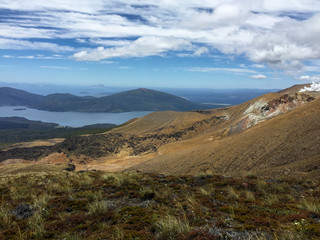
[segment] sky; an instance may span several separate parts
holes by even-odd
[[[271,89],[288,87],[292,85],[320,81],[320,0],[145,0],[27,0],[0,0],[0,83],[60,84],[65,85],[96,85],[132,87],[211,88],[264,88]]]

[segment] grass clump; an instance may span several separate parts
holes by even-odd
[[[308,199],[306,199],[304,198],[301,203],[300,208],[316,213],[320,214],[320,202],[316,202],[314,198]]]
[[[33,214],[33,216],[29,219],[28,224],[28,225],[30,229],[31,236],[36,239],[43,239],[46,232],[44,228],[44,220],[42,215],[41,210]]]
[[[189,232],[191,228],[187,220],[181,220],[173,216],[169,215],[158,220],[154,225],[155,229],[158,239],[163,240],[171,240],[176,239],[176,237],[180,234]]]
[[[107,203],[104,201],[95,201],[97,202],[93,202],[88,204],[88,208],[89,214],[96,216],[103,215],[107,214],[108,208]]]
[[[12,213],[11,215],[8,209],[4,207],[0,207],[0,227],[2,228],[6,228],[10,227],[13,223],[12,218]]]

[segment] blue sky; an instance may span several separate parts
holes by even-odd
[[[294,84],[320,81],[320,0],[292,0],[289,5],[286,0],[227,0],[188,0],[180,1],[160,0],[156,1],[146,0],[78,0],[76,5],[73,1],[59,0],[44,1],[40,0],[0,0],[0,82],[40,83],[76,85],[88,85],[103,84],[107,86],[141,87],[214,88],[284,88]]]

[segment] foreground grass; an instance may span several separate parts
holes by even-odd
[[[308,181],[260,179],[251,175],[246,178],[238,179],[219,176],[167,176],[154,174],[86,172],[79,173],[63,171],[59,168],[54,171],[40,170],[9,173],[0,171],[0,239],[118,239],[161,239],[165,240],[174,239],[286,239],[320,239],[320,187],[318,182]],[[32,210],[32,215],[21,219],[12,212],[22,204],[28,204]]]

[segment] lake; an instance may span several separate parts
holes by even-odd
[[[14,117],[12,116],[23,117],[32,120],[47,122],[56,123],[62,126],[79,127],[86,125],[101,123],[110,123],[119,125],[128,121],[133,118],[142,117],[152,112],[149,111],[141,111],[118,113],[95,113],[73,112],[51,112],[39,110],[17,106],[0,106],[0,117]],[[26,109],[24,110],[13,110],[15,109]]]

